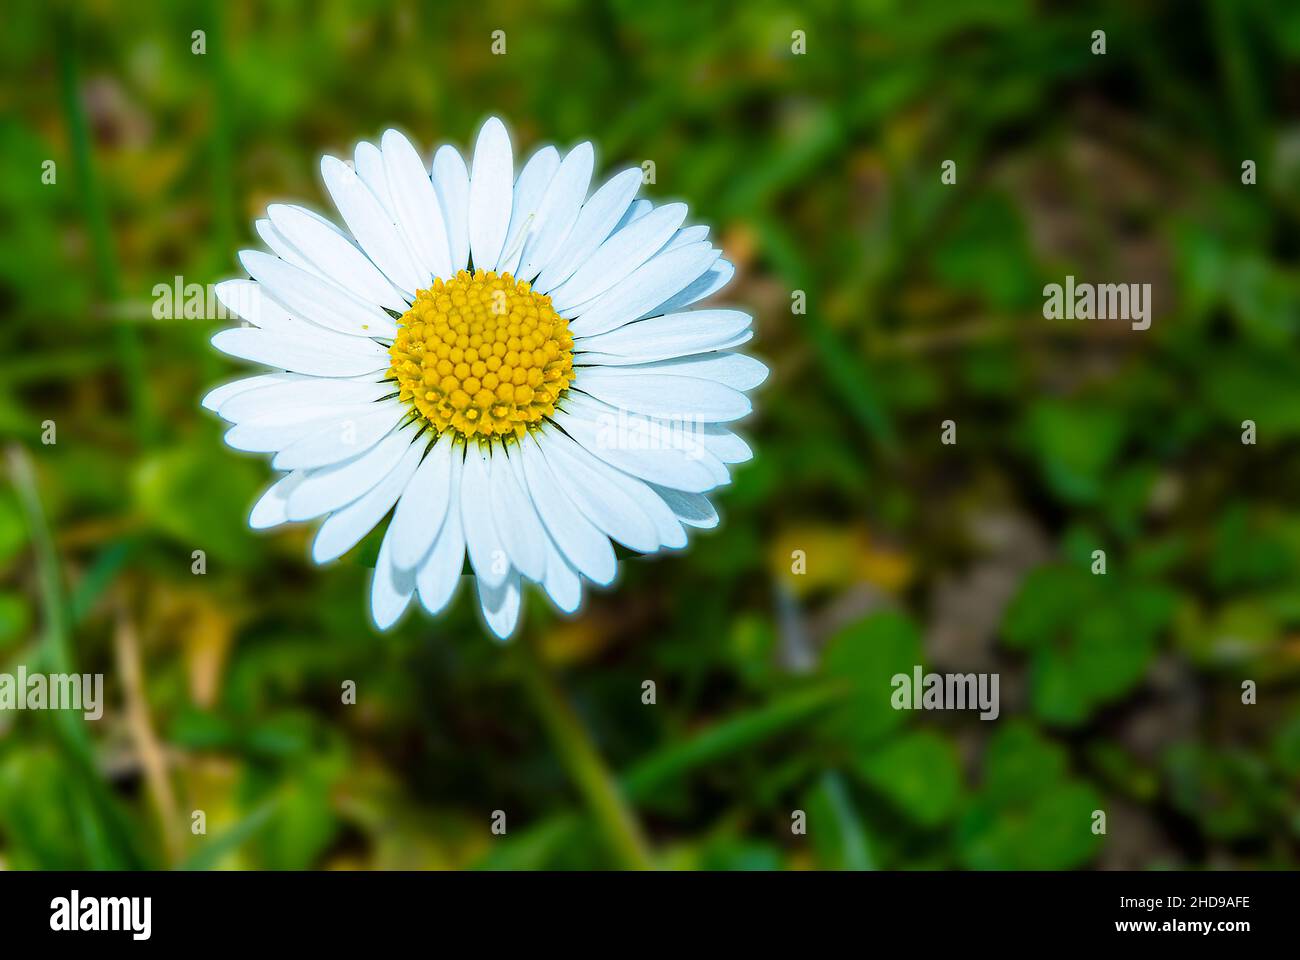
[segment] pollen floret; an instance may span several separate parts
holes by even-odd
[[[408,401],[439,432],[452,428],[465,438],[520,436],[555,410],[557,400],[574,379],[572,359],[573,341],[566,321],[553,310],[550,297],[535,293],[527,282],[518,283],[509,273],[461,271],[447,282],[437,278],[429,289],[418,291],[416,300],[400,320],[397,336],[390,350],[391,364],[389,375],[398,381],[401,401]]]

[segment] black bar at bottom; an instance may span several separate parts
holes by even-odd
[[[0,873],[0,918],[6,945],[77,940],[78,945],[145,942],[212,947],[273,943],[337,948],[353,942],[372,946],[391,937],[425,937],[428,944],[510,940],[580,944],[607,930],[658,937],[677,931],[738,943],[814,929],[818,940],[840,930],[864,943],[1033,945],[1128,941],[1186,946],[1193,940],[1228,948],[1255,937],[1283,938],[1296,929],[1297,885],[1295,873],[1186,872],[1096,873],[450,873],[83,873]]]

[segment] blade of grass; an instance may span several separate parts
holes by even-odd
[[[571,846],[580,823],[580,819],[570,813],[548,819],[514,837],[507,844],[495,844],[486,855],[473,866],[475,870],[536,870],[545,869],[553,856],[560,850]]]
[[[73,12],[59,17],[57,52],[63,113],[72,147],[74,167],[81,190],[82,206],[89,225],[99,293],[110,306],[121,301],[122,284],[107,211],[98,183],[90,139],[89,127],[79,91],[78,36]],[[156,418],[147,386],[146,369],[138,333],[132,324],[114,325],[115,349],[137,439],[143,446],[155,438]]]
[[[704,731],[687,741],[658,751],[636,765],[618,779],[626,795],[631,801],[644,799],[663,786],[680,779],[702,767],[795,727],[815,717],[850,692],[847,685],[826,683],[789,694],[768,705],[738,714]],[[544,865],[546,852],[569,845],[585,825],[581,819],[571,814],[561,814],[542,822],[523,836],[494,851],[475,866],[479,869],[507,869],[527,857]]]
[[[128,612],[126,602],[119,603],[114,642],[126,707],[125,712],[128,732],[143,771],[145,783],[156,817],[168,863],[175,863],[180,859],[182,839],[175,798],[162,746],[154,729],[147,698],[143,661],[137,630]]]
[[[888,412],[867,366],[853,349],[844,344],[841,337],[827,325],[815,305],[804,315],[798,317],[799,325],[806,335],[830,385],[846,404],[850,412],[869,436],[888,453],[897,450],[897,436]],[[812,273],[804,263],[796,242],[772,217],[760,213],[755,221],[763,251],[791,289],[815,290]]]
[[[621,778],[629,796],[634,800],[646,797],[660,787],[704,766],[751,746],[809,719],[847,694],[847,685],[837,683],[820,685],[789,694],[766,706],[738,714],[681,743],[674,744],[639,762]]]
[[[212,99],[213,121],[210,149],[210,169],[213,207],[211,240],[208,257],[210,270],[219,275],[229,270],[236,245],[237,209],[230,114],[235,95],[230,79],[227,39],[226,4],[220,0],[209,0],[205,5],[205,16],[208,24],[207,53],[202,59],[211,72],[210,95]],[[202,379],[209,383],[220,375],[224,363],[216,351],[208,348],[209,331],[200,328],[195,343],[202,367]]]
[[[177,869],[198,871],[214,869],[226,855],[236,850],[253,837],[268,823],[279,801],[274,797],[255,809],[228,830],[208,842],[197,852],[180,864]]]
[[[99,598],[112,583],[136,549],[138,541],[131,539],[114,541],[100,552],[72,591],[69,600],[69,612],[74,626],[82,623]]]
[[[607,767],[578,716],[559,689],[554,678],[534,649],[525,641],[517,645],[523,677],[556,749],[572,780],[582,795],[597,823],[611,853],[623,867],[633,869],[651,869],[653,864],[647,843],[633,811],[628,807],[619,785]]]
[[[807,799],[809,820],[824,828],[811,831],[814,846],[823,865],[832,869],[864,871],[874,868],[865,832],[849,795],[848,788],[839,772],[829,769],[820,777]]]
[[[115,869],[139,867],[142,861],[132,843],[129,822],[116,805],[95,765],[93,752],[83,716],[75,711],[58,710],[47,712],[63,757],[73,773],[74,796],[83,811],[80,820],[91,866],[97,869]],[[29,455],[20,446],[12,445],[7,450],[8,469],[23,508],[35,554],[35,566],[45,630],[41,642],[41,664],[50,673],[76,673],[68,629],[68,620],[57,553],[42,508],[37,480]]]

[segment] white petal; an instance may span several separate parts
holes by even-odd
[[[421,564],[417,573],[417,587],[421,603],[430,614],[437,614],[448,604],[461,580],[465,555],[465,548],[459,509],[449,509],[432,548]],[[461,478],[463,471],[463,446],[453,445],[450,457],[451,468],[448,503],[454,505],[459,503]]]
[[[574,148],[562,161],[549,187],[537,215],[535,228],[526,244],[518,278],[522,280],[531,280],[548,265],[551,259],[560,249],[578,218],[582,204],[586,197],[594,164],[594,151],[590,143],[583,143]]]
[[[570,326],[575,336],[590,336],[614,329],[640,317],[649,309],[687,287],[717,260],[719,252],[707,243],[697,243],[658,255],[638,268],[616,286],[603,295]]]
[[[508,555],[497,529],[489,493],[489,477],[488,452],[485,445],[475,443],[467,446],[461,495],[460,511],[468,555],[476,576],[490,586],[495,587],[502,585],[511,568]],[[501,517],[502,524],[511,522],[512,518]]]
[[[646,482],[610,464],[564,434],[558,431],[543,433],[547,452],[556,443],[602,472],[605,482],[618,486],[634,503],[636,511],[648,518],[654,526],[659,545],[672,549],[683,547],[687,541],[685,533],[672,511]],[[707,436],[705,430],[709,428],[720,430],[712,425],[696,425],[695,438],[702,440]],[[580,396],[571,393],[570,404]],[[690,445],[685,447],[686,452],[692,452]]]
[[[243,279],[232,279],[219,282],[214,287],[214,293],[227,314],[275,335],[305,338],[315,346],[349,353],[357,338],[341,334],[293,315],[275,301],[263,285],[253,280]]]
[[[415,576],[413,571],[402,570],[394,566],[391,559],[391,542],[393,538],[393,529],[391,524],[381,545],[373,575],[371,590],[371,613],[377,627],[381,630],[386,630],[396,622],[408,607],[415,591]]]
[[[618,480],[619,472],[590,454],[560,431],[546,431],[539,446],[554,474],[559,479],[570,499],[597,528],[615,540],[640,553],[654,552],[660,542],[654,522],[640,510],[639,505]]]
[[[717,526],[719,518],[716,510],[706,496],[663,487],[655,487],[655,491],[660,495],[683,523],[699,528],[712,528]]]
[[[688,244],[705,240],[709,232],[709,227],[705,225],[696,225],[680,229],[664,247],[665,252]]]
[[[635,505],[635,512],[649,519],[654,527],[658,545],[669,549],[677,549],[685,546],[687,542],[686,534],[676,516],[664,501],[647,482],[617,468],[596,456],[580,444],[571,443],[569,449],[577,455],[586,458],[589,463],[604,471],[603,475],[606,483],[618,487]]]
[[[647,360],[639,357],[613,354],[595,351],[583,351],[579,357],[575,355],[575,363],[585,366],[627,367],[636,366],[650,366],[659,361]],[[709,353],[688,355],[676,358],[666,358],[662,361],[665,365],[677,362],[684,362],[702,356],[717,355],[716,351],[733,350],[753,339],[753,330],[746,331],[719,344]]]
[[[358,352],[379,355],[388,353],[386,349],[371,339],[369,334],[360,335],[350,332],[340,332],[304,318],[302,311],[291,313],[275,296],[272,289],[254,280],[232,279],[215,284],[214,291],[225,312],[256,326],[271,335],[302,340],[315,348],[346,356]],[[317,297],[327,292],[334,285],[276,259],[278,266],[295,271],[298,277],[312,277],[315,284],[310,296]],[[385,313],[382,323],[392,324]],[[307,307],[314,313],[321,312],[316,308]],[[378,310],[371,304],[367,309]]]
[[[730,483],[730,474],[725,464],[710,452],[707,446],[701,439],[701,429],[704,424],[693,424],[693,432],[689,441],[691,455],[697,459],[709,470],[715,481],[715,486],[720,487]],[[680,486],[674,489],[682,489]]]
[[[416,568],[428,553],[443,525],[447,512],[450,493],[453,439],[453,431],[446,431],[439,438],[420,465],[398,504],[391,524],[397,529],[393,541],[392,561],[398,566],[405,569]]]
[[[567,316],[570,310],[599,296],[617,285],[660,250],[685,218],[688,208],[682,202],[666,205],[615,233],[596,250],[588,261],[577,269],[572,277],[550,293],[556,310]]]
[[[501,640],[509,639],[518,624],[522,598],[519,572],[511,570],[504,582],[496,587],[489,586],[482,578],[478,578],[478,594],[481,608],[487,624],[493,633]]]
[[[647,418],[623,415],[616,410],[605,410],[599,413],[579,406],[574,395],[570,395],[565,410],[554,413],[551,418],[592,454],[624,472],[642,479],[693,492],[704,492],[718,486],[713,470],[700,459],[698,451],[675,435],[662,436]]]
[[[517,444],[523,455],[523,463],[529,494],[546,529],[561,552],[574,567],[595,583],[604,585],[612,581],[617,571],[616,558],[609,540],[581,513],[563,491],[562,485],[557,481],[532,436],[528,434]]]
[[[240,255],[241,262],[253,277],[263,285],[266,294],[280,304],[292,315],[341,333],[357,337],[395,337],[397,330],[395,322],[378,305],[359,300],[341,287],[268,254],[257,251],[243,251]]]
[[[619,366],[620,370],[630,373],[643,373],[690,377],[714,381],[739,391],[749,391],[762,384],[768,376],[768,368],[760,361],[745,354],[726,352],[710,352],[660,361]],[[588,355],[583,355],[582,360],[584,364]]]
[[[728,481],[727,471],[720,460],[710,453],[705,443],[709,428],[716,425],[695,420],[665,420],[611,406],[579,390],[572,390],[564,397],[564,412],[590,424],[594,429],[595,447],[583,444],[592,453],[624,472],[677,489],[702,493]],[[646,465],[641,458],[631,458],[626,466],[619,462],[620,452],[643,450],[652,455],[659,454],[666,462],[669,472],[683,470],[676,458],[683,457],[698,469],[685,471],[697,478],[707,474],[715,479],[710,487],[694,489],[687,484],[668,480],[658,480],[636,471]]]
[[[419,463],[423,450],[423,443],[414,443],[409,446],[398,466],[370,491],[341,510],[330,515],[321,526],[313,543],[312,554],[316,563],[325,563],[342,555],[358,543],[383,517],[397,500]]]
[[[289,263],[317,276],[324,276],[274,225],[270,219],[262,218],[255,221],[255,228],[262,239],[275,255]]]
[[[551,145],[537,150],[523,168],[515,185],[511,211],[511,219],[499,266],[499,272],[513,274],[517,271],[527,237],[535,226],[537,213],[560,162],[558,150]]]
[[[391,128],[383,136],[383,158],[398,224],[419,264],[430,277],[447,278],[451,276],[451,257],[446,227],[439,202],[429,173],[415,148],[405,136]]]
[[[252,529],[264,529],[288,522],[287,511],[288,498],[305,477],[305,472],[295,471],[282,477],[269,487],[250,510],[249,525]]]
[[[366,415],[380,408],[371,404],[287,408],[269,408],[243,419],[225,434],[226,443],[236,449],[253,452],[273,452],[281,450],[332,425]],[[283,469],[292,469],[295,465],[291,465]]]
[[[469,192],[469,230],[471,257],[475,269],[495,270],[500,259],[510,222],[513,197],[513,160],[510,139],[503,123],[497,117],[490,117],[480,130],[474,151]]]
[[[272,461],[275,469],[299,469],[324,467],[353,457],[367,450],[390,432],[407,415],[407,407],[395,401],[369,405],[373,412],[348,412],[334,417],[328,425],[282,449]]]
[[[323,377],[353,377],[371,373],[387,368],[391,362],[385,351],[376,353],[363,348],[347,354],[325,350],[314,346],[298,338],[292,339],[251,328],[238,328],[217,332],[210,341],[219,351],[235,357],[300,374]],[[357,340],[359,345],[366,341]]]
[[[621,220],[616,226],[614,232],[618,231],[647,215],[654,209],[654,204],[647,199],[642,198],[633,201]]]
[[[381,151],[376,145],[362,140],[356,145],[354,153],[354,169],[359,179],[371,192],[383,207],[390,221],[397,222],[393,199],[388,185],[387,174]]]
[[[544,438],[549,452],[555,435],[561,436],[561,442],[568,441],[568,450],[603,472],[603,478],[606,483],[617,486],[635,505],[635,511],[649,519],[655,530],[658,545],[672,549],[683,547],[687,542],[686,534],[673,512],[648,483],[614,467],[562,434],[546,433]]]
[[[641,508],[655,523],[658,538],[661,546],[670,549],[679,549],[686,546],[688,537],[685,530],[675,514],[649,484],[629,475],[628,479],[634,486],[628,488],[636,495]]]
[[[588,465],[601,472],[605,483],[618,487],[635,506],[635,512],[645,516],[654,527],[658,545],[673,549],[686,546],[686,536],[680,524],[663,499],[656,494],[647,483],[611,465],[565,435],[557,432],[545,434],[548,452],[552,447],[553,437],[559,436],[559,445],[578,458],[584,458]],[[636,549],[629,541],[620,541]]]
[[[711,268],[685,288],[662,303],[642,314],[641,317],[646,317],[678,311],[697,302],[708,298],[723,288],[734,276],[735,268],[729,261],[719,259]]]
[[[704,424],[697,435],[699,440],[707,450],[725,464],[741,463],[752,459],[753,454],[751,449],[744,439],[719,424]]]
[[[232,397],[222,404],[219,411],[222,417],[233,422],[239,422],[271,410],[302,408],[318,408],[322,406],[358,404],[378,400],[395,392],[394,385],[385,382],[332,378],[303,377],[287,382],[274,383]]]
[[[458,151],[450,145],[442,145],[435,154],[432,166],[432,178],[447,229],[452,273],[467,268],[469,258],[469,223],[468,219],[469,175],[463,159]]]
[[[583,205],[578,218],[560,251],[538,277],[534,287],[544,293],[570,277],[576,269],[589,260],[598,247],[607,239],[626,211],[642,181],[642,173],[638,167],[623,172],[608,181]]]
[[[543,587],[558,609],[566,613],[572,613],[577,610],[581,602],[581,581],[577,572],[561,553],[552,540],[547,536],[545,545],[547,553]]]
[[[645,362],[675,358],[717,349],[720,344],[727,343],[749,328],[752,319],[745,313],[735,310],[703,310],[676,313],[633,322],[611,331],[578,340],[575,345],[577,350],[624,356]]]
[[[544,575],[546,555],[545,548],[546,534],[529,495],[521,484],[522,464],[513,462],[519,459],[518,453],[510,457],[503,448],[496,448],[490,460],[489,491],[491,508],[499,537],[513,566],[529,579],[540,582]]]
[[[290,373],[269,373],[238,379],[211,389],[201,400],[201,406],[213,412],[218,412],[222,405],[240,394],[276,384],[290,382],[305,382],[306,378]]]
[[[686,376],[628,372],[628,367],[579,367],[574,386],[614,407],[672,421],[694,422],[726,422],[744,417],[752,411],[752,404],[746,395],[719,382]]]
[[[324,156],[321,161],[321,169],[326,187],[348,227],[365,253],[404,294],[409,296],[422,286],[422,277],[404,238],[393,221],[392,215],[366,184],[361,181],[351,167],[334,157]]]
[[[342,508],[368,492],[396,467],[415,437],[418,428],[413,424],[389,434],[369,449],[355,457],[323,469],[310,471],[307,477],[291,495],[287,513],[290,520],[299,521],[311,519]]]
[[[273,204],[268,207],[268,213],[277,230],[298,249],[318,273],[332,280],[362,300],[404,313],[408,305],[405,298],[358,247],[324,218],[302,207],[283,204]]]

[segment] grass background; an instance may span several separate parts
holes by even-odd
[[[106,716],[0,713],[0,863],[9,867],[607,867],[645,860],[680,868],[1295,867],[1300,847],[1300,354],[1297,350],[1300,183],[1300,8],[1284,2],[1031,3],[1027,2],[657,3],[87,3],[16,4],[0,34],[0,305],[0,431],[9,455],[0,500],[0,667],[104,672]],[[594,139],[603,172],[654,160],[653,199],[684,198],[739,268],[725,300],[751,309],[772,376],[746,429],[758,453],[719,500],[725,523],[681,555],[625,562],[616,589],[594,593],[573,621],[529,595],[524,633],[507,649],[485,637],[465,589],[447,615],[376,635],[364,611],[374,538],[328,569],[307,562],[308,527],[250,534],[243,519],[269,473],[263,461],[227,450],[197,398],[236,369],[206,345],[216,322],[150,319],[155,283],[212,282],[238,273],[235,256],[267,202],[291,198],[326,211],[316,159],[398,125],[423,145],[468,141],[489,112],[510,123],[517,150]],[[934,670],[1000,672],[1001,717],[892,711],[887,678],[918,663]],[[1154,325],[1042,319],[1042,287],[1065,278],[1153,284]],[[1107,575],[1089,573],[1094,549],[1107,551]],[[808,834],[791,834],[792,810],[806,811]],[[192,550],[206,550],[207,574],[191,574]],[[492,30],[505,30],[507,54],[491,55]],[[1107,812],[1107,835],[1091,833],[1093,809]],[[357,684],[356,706],[339,702],[344,679]],[[940,183],[942,161],[956,161],[957,184]],[[507,835],[489,832],[494,810],[506,811]],[[1241,704],[1244,680],[1258,684],[1258,704]],[[793,30],[806,31],[807,54],[791,54]],[[807,314],[791,313],[792,290],[806,292]],[[959,442],[938,442],[950,418]]]

